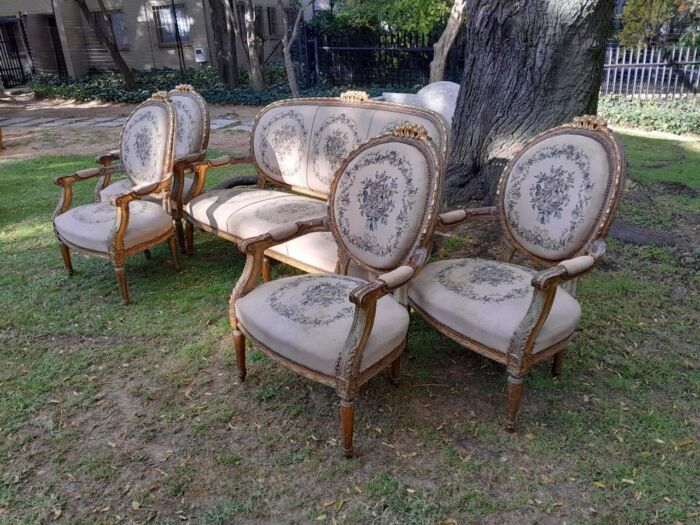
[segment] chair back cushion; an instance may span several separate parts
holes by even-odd
[[[571,124],[552,129],[538,136],[526,145],[508,165],[500,182],[498,202],[501,209],[501,219],[506,233],[517,248],[536,260],[554,263],[584,252],[590,243],[607,232],[624,178],[624,161],[622,148],[600,119],[583,116]]]
[[[183,84],[177,86],[168,93],[175,109],[176,119],[176,125],[174,149],[175,161],[200,152],[204,156],[208,144],[210,128],[210,118],[207,105],[202,96],[193,89],[191,85]]]
[[[328,196],[332,178],[340,164],[354,148],[371,137],[393,130],[398,123],[417,123],[424,127],[440,152],[446,154],[448,140],[448,125],[442,116],[430,110],[367,100],[362,101],[329,98],[325,99],[298,99],[282,101],[268,106],[258,114],[251,136],[251,149],[259,171],[266,177],[277,183],[322,196]]]
[[[140,105],[129,117],[123,129],[121,139],[121,159],[125,170],[133,185],[163,181],[172,175],[173,160],[172,156],[175,122],[175,116],[173,106],[166,93],[159,92]]]
[[[384,135],[369,140],[353,151],[343,162],[334,178],[329,199],[329,216],[333,233],[337,243],[359,265],[375,273],[389,270],[406,263],[417,247],[427,242],[435,220],[435,213],[441,194],[444,166],[439,154],[427,136],[424,128],[413,127],[419,132],[414,136]]]

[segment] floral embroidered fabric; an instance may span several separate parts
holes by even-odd
[[[517,266],[496,262],[465,259],[453,260],[436,274],[435,279],[440,285],[457,294],[475,301],[486,303],[496,303],[526,296],[531,290],[528,280],[532,277],[532,272]]]
[[[553,259],[564,258],[573,251],[592,226],[603,202],[610,173],[606,151],[595,139],[573,134],[553,137],[536,144],[519,159],[510,172],[504,193],[504,209],[508,225],[514,237],[527,248],[542,257]]]
[[[163,180],[170,173],[165,173],[168,160],[166,156],[170,130],[168,127],[167,114],[161,107],[148,105],[139,109],[129,118],[122,133],[121,160],[131,182],[135,185]]]

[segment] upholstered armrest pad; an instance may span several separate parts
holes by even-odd
[[[462,209],[458,210],[454,210],[440,214],[439,217],[441,224],[448,225],[458,223],[466,219],[467,214],[465,210]]]
[[[195,162],[200,158],[203,156],[203,152],[197,152],[199,153],[194,153],[190,154],[178,159],[176,159],[176,163],[189,164]]]
[[[448,211],[439,215],[439,224],[443,226],[448,226],[458,224],[470,218],[474,218],[495,216],[497,213],[497,209],[494,205],[489,207],[471,208]]]
[[[591,268],[595,263],[595,258],[590,255],[585,255],[566,260],[560,262],[559,265],[565,269],[567,276],[575,275],[583,272]]]
[[[208,159],[208,162],[211,167],[219,167],[231,163],[232,159],[230,156],[225,155],[225,156],[218,157],[213,159]]]
[[[132,195],[137,198],[145,196],[149,194],[155,190],[160,184],[160,182],[148,182],[132,187],[130,191],[122,194],[114,195],[110,197],[109,201],[112,205],[116,205],[118,199],[123,197],[127,195]]]
[[[54,179],[54,183],[58,185],[63,185],[67,182],[72,182],[78,180],[82,180],[98,176],[102,174],[107,172],[105,168],[90,168],[77,171],[71,175],[61,176]]]
[[[95,156],[95,161],[100,164],[106,161],[112,161],[120,159],[120,149],[116,149],[107,152],[107,153],[100,155]]]
[[[380,275],[377,279],[385,283],[388,289],[395,289],[407,283],[412,278],[415,273],[415,269],[410,266],[403,265],[390,272]]]

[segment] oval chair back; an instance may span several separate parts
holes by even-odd
[[[531,259],[547,266],[555,265],[562,261],[585,253],[593,240],[606,236],[625,181],[625,160],[622,146],[599,117],[579,117],[571,123],[548,130],[535,137],[508,164],[499,183],[497,198],[500,218],[508,243]]]

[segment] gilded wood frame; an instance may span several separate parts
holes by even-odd
[[[340,164],[331,184],[330,207],[344,171],[350,162],[368,148],[387,143],[402,143],[414,146],[427,159],[429,183],[422,219],[417,225],[414,241],[400,260],[387,270],[367,267],[376,274],[386,271],[374,280],[358,286],[350,294],[349,300],[355,305],[353,321],[343,349],[338,358],[335,375],[331,376],[289,359],[263,344],[249,333],[236,316],[236,302],[255,288],[262,268],[266,250],[270,247],[313,232],[331,231],[345,259],[355,259],[340,240],[332,210],[326,218],[283,225],[271,232],[239,242],[239,249],[247,255],[244,271],[232,293],[229,308],[229,316],[233,331],[240,380],[244,380],[246,375],[245,352],[245,338],[250,339],[254,346],[274,360],[307,378],[335,388],[341,400],[341,417],[344,452],[347,458],[353,455],[352,443],[355,399],[360,386],[388,367],[392,381],[398,380],[399,358],[406,345],[405,339],[378,362],[365,370],[360,369],[363,353],[373,326],[377,302],[382,296],[402,288],[417,275],[428,258],[441,195],[445,164],[428,137],[423,126],[403,125],[396,128],[395,132],[381,134],[360,145]]]
[[[150,106],[160,107],[167,112],[167,128],[165,161],[160,181],[135,187],[130,191],[112,198],[112,203],[116,207],[117,218],[108,237],[108,252],[101,252],[79,246],[62,237],[55,227],[55,218],[70,209],[73,195],[72,184],[78,181],[96,178],[109,180],[113,173],[125,172],[118,166],[106,166],[78,171],[71,175],[57,177],[53,182],[63,188],[54,215],[54,232],[58,240],[64,264],[69,274],[73,273],[70,250],[78,251],[90,256],[97,257],[113,261],[123,300],[127,305],[130,301],[124,266],[127,257],[143,252],[147,253],[150,248],[167,240],[175,267],[178,268],[178,263],[173,230],[159,234],[130,248],[125,248],[124,241],[129,222],[129,203],[135,200],[140,200],[150,196],[166,195],[172,186],[173,160],[173,147],[175,127],[175,114],[167,92],[158,92],[138,106],[137,110]],[[119,140],[123,144],[123,136]]]
[[[497,193],[497,205],[484,208],[457,210],[441,214],[438,227],[446,229],[473,218],[498,217],[505,236],[504,259],[509,262],[516,251],[547,268],[534,275],[532,280],[533,294],[529,307],[510,343],[507,353],[488,347],[449,327],[427,313],[414,300],[409,300],[410,305],[432,326],[443,334],[461,345],[486,357],[505,365],[508,377],[506,430],[514,431],[523,388],[523,376],[537,363],[554,356],[553,373],[558,375],[562,366],[563,349],[573,336],[572,334],[539,351],[534,352],[535,341],[551,309],[558,287],[568,282],[574,285],[579,277],[591,271],[604,255],[606,249],[604,240],[619,202],[624,185],[626,164],[623,148],[602,119],[595,116],[582,116],[569,123],[543,132],[527,143],[507,165],[499,182]],[[586,237],[565,256],[557,260],[544,259],[529,251],[512,236],[506,219],[504,201],[504,190],[512,169],[525,152],[544,139],[573,133],[587,136],[600,143],[608,154],[610,177],[601,209]],[[588,266],[575,273],[569,273],[562,263],[573,258],[587,257]]]

